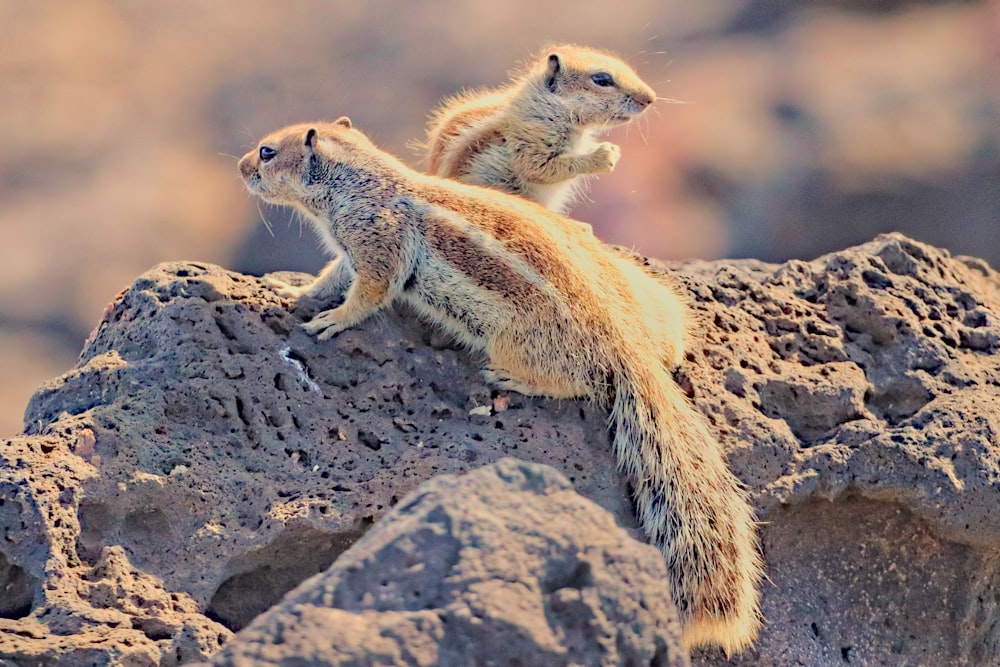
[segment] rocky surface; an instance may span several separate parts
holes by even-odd
[[[17,438],[0,446],[0,666],[54,665],[81,667],[107,664],[136,666],[181,664],[211,656],[233,633],[202,615],[192,597],[182,592],[165,590],[160,579],[135,568],[122,545],[100,546],[83,558],[78,548],[86,530],[80,510],[87,483],[99,473],[72,454],[73,445],[81,450],[93,443],[92,431],[78,430],[74,440],[67,430],[44,436]]]
[[[581,402],[544,400],[491,392],[477,376],[478,360],[454,349],[408,313],[393,311],[318,345],[297,327],[311,305],[291,313],[258,280],[203,264],[162,264],[140,278],[111,305],[73,370],[41,387],[25,411],[26,434],[0,445],[0,656],[0,660],[152,665],[201,659],[295,585],[327,567],[416,485],[440,473],[463,473],[509,456],[550,465],[629,530],[635,526],[630,503],[609,454],[604,414]],[[720,435],[733,469],[753,491],[770,580],[763,589],[766,626],[757,647],[732,664],[1000,664],[1000,479],[1000,277],[985,264],[892,235],[812,261],[772,265],[750,260],[675,264],[699,319],[701,334],[677,377]],[[695,664],[726,664],[720,652],[698,651]]]
[[[567,479],[544,466],[506,459],[463,476],[441,476],[418,487],[324,573],[309,579],[245,629],[212,660],[213,665],[279,665],[296,655],[301,665],[532,665],[669,666],[690,664],[679,644],[679,624],[665,583],[666,567],[658,550],[630,539],[609,514],[575,492]]]

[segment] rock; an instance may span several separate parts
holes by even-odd
[[[175,665],[210,656],[231,636],[231,631],[201,615],[189,594],[164,591],[161,581],[134,568],[121,545],[98,548],[89,562],[81,561],[76,550],[82,533],[79,514],[83,486],[97,472],[70,453],[72,419],[65,420],[58,434],[18,438],[3,443],[0,470],[0,592],[0,664],[26,665],[47,664],[87,667],[95,665]]]
[[[680,269],[703,325],[704,347],[690,351],[679,378],[717,429],[735,472],[754,490],[770,584],[763,587],[766,627],[755,649],[731,664],[1000,664],[1000,629],[996,599],[1000,532],[1000,276],[979,259],[957,257],[893,233],[859,247],[806,262],[794,261],[778,266],[751,261],[688,264]],[[724,663],[714,651],[696,654],[694,664]]]
[[[636,528],[629,498],[609,452],[604,413],[583,402],[548,400],[491,392],[476,374],[480,361],[452,348],[409,313],[391,311],[323,344],[310,339],[298,326],[316,304],[291,312],[256,279],[198,263],[161,264],[140,278],[110,308],[72,371],[40,387],[26,410],[27,434],[0,446],[0,585],[11,593],[0,601],[0,660],[25,647],[43,656],[43,632],[63,633],[65,645],[109,625],[73,582],[118,546],[133,570],[192,605],[173,622],[169,641],[160,630],[136,644],[164,656],[182,639],[206,656],[226,633],[196,612],[239,630],[299,582],[325,569],[406,494],[434,475],[463,473],[509,456],[550,465],[629,530]],[[762,590],[766,625],[756,648],[731,664],[1000,664],[1000,616],[995,592],[1000,578],[1000,442],[1000,276],[986,265],[893,234],[813,261],[772,265],[752,260],[674,264],[701,325],[677,379],[718,431],[732,467],[753,491],[770,581]],[[699,651],[695,664],[726,664],[717,651]],[[124,618],[144,608],[127,604],[114,610]]]
[[[479,378],[475,362],[456,350],[426,344],[431,335],[410,315],[389,314],[327,343],[318,343],[299,328],[300,320],[255,279],[196,264],[163,264],[139,279],[110,312],[81,356],[81,367],[42,387],[32,399],[25,418],[31,432],[51,433],[76,419],[84,421],[70,441],[93,470],[79,511],[82,528],[78,547],[82,560],[91,560],[105,544],[122,544],[138,567],[163,579],[167,589],[184,591],[230,628],[240,628],[302,580],[323,570],[404,495],[435,474],[464,472],[510,455],[550,463],[630,526],[631,506],[609,451],[604,414],[583,404],[512,397],[512,408],[495,415],[469,415],[475,406],[491,406],[493,393]]]
[[[305,582],[239,634],[212,660],[213,665],[277,665],[281,664],[364,665],[687,665],[689,661],[680,647],[677,614],[669,600],[664,562],[658,550],[630,539],[607,512],[575,493],[569,481],[548,467],[505,459],[462,476],[441,476],[419,486],[325,572]]]

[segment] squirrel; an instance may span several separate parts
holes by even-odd
[[[427,161],[430,173],[523,196],[561,213],[569,208],[586,176],[612,171],[620,156],[620,147],[610,142],[594,143],[593,134],[631,121],[656,99],[655,94],[626,63],[610,53],[573,45],[561,45],[542,50],[549,55],[539,58],[504,89],[467,91],[449,99],[433,114],[428,130]],[[320,301],[331,301],[341,296],[352,275],[349,262],[338,256],[325,266],[320,279],[311,285],[295,286],[271,277],[266,281],[284,297],[295,298],[305,295]],[[674,367],[680,364],[681,349],[675,347],[667,359]],[[592,231],[592,225],[578,220],[583,228]]]
[[[556,212],[564,213],[579,193],[582,183],[588,176],[612,171],[620,156],[620,148],[611,142],[595,142],[594,134],[632,121],[656,99],[655,93],[624,61],[609,53],[573,45],[559,45],[548,48],[525,69],[512,75],[512,81],[504,87],[490,90],[471,90],[446,100],[429,120],[426,144],[428,173],[476,185],[486,186],[530,199]]]
[[[348,257],[355,276],[341,305],[322,311],[302,326],[321,341],[356,325],[396,301],[411,305],[421,316],[450,332],[467,350],[486,356],[485,379],[501,390],[558,398],[586,397],[609,409],[613,451],[632,488],[641,527],[666,558],[672,598],[682,619],[682,637],[686,648],[715,643],[730,653],[750,647],[761,626],[758,586],[763,575],[754,515],[745,490],[727,466],[719,443],[662,362],[659,341],[672,337],[680,349],[685,325],[647,316],[650,298],[674,300],[671,310],[683,316],[684,302],[630,261],[607,250],[581,225],[522,198],[417,172],[377,147],[345,117],[332,122],[293,125],[271,134],[239,161],[239,170],[249,190],[269,203],[294,207],[310,222],[330,249]],[[331,278],[324,271],[315,283]]]

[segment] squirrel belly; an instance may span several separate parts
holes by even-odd
[[[430,118],[426,140],[428,170],[435,175],[495,189],[531,199],[554,211],[565,212],[581,190],[587,177],[612,171],[621,154],[617,144],[596,141],[595,134],[632,121],[655,100],[655,93],[625,62],[610,53],[573,45],[556,45],[545,50],[503,88],[467,92],[447,100]]]
[[[276,132],[240,160],[239,169],[249,189],[266,201],[295,207],[349,259],[355,275],[342,304],[320,313],[303,326],[322,340],[355,325],[393,302],[409,302],[423,317],[451,331],[464,346],[487,357],[486,380],[501,389],[554,397],[587,397],[610,410],[613,449],[619,466],[632,485],[640,525],[667,561],[672,597],[680,614],[686,646],[716,644],[733,653],[751,645],[760,627],[758,586],[763,576],[753,513],[745,492],[726,464],[719,443],[668,372],[662,345],[683,348],[685,306],[679,296],[625,259],[606,250],[587,229],[536,204],[506,194],[417,173],[375,146],[345,118],[332,123],[292,126]],[[321,274],[308,290],[323,292],[323,282],[338,278]],[[668,308],[649,309],[650,300],[670,303]]]

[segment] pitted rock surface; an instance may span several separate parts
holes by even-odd
[[[610,514],[574,492],[570,482],[548,467],[506,459],[462,476],[441,476],[419,486],[323,574],[310,579],[246,628],[213,659],[213,665],[279,665],[295,659],[300,664],[347,665],[602,665],[688,665],[687,654],[679,648],[679,626],[666,583],[666,567],[658,549],[632,541]]]
[[[584,402],[547,400],[493,392],[477,376],[481,360],[455,349],[410,313],[391,310],[325,343],[314,342],[297,325],[317,307],[310,303],[293,312],[254,278],[191,262],[160,265],[136,281],[111,307],[84,350],[77,368],[40,388],[26,410],[27,434],[1,447],[0,578],[8,591],[0,644],[34,641],[9,629],[35,623],[73,568],[93,568],[109,547],[121,547],[131,566],[162,581],[163,590],[190,597],[196,609],[234,629],[242,627],[294,585],[327,567],[417,484],[440,473],[459,474],[510,456],[551,465],[629,530],[635,526],[627,489],[614,470],[603,413]],[[677,378],[716,428],[735,473],[749,485],[758,510],[769,581],[763,588],[764,631],[755,649],[731,664],[999,664],[1000,438],[1000,276],[985,264],[894,235],[812,261],[771,265],[751,260],[674,264],[701,325]],[[699,651],[696,664],[727,664],[720,652]]]
[[[162,577],[168,589],[185,591],[230,627],[241,627],[301,580],[324,569],[405,494],[436,474],[465,472],[508,455],[550,463],[627,522],[631,507],[608,450],[605,415],[584,404],[510,396],[511,409],[494,415],[469,414],[477,406],[492,406],[491,390],[479,379],[476,362],[460,352],[426,344],[433,336],[410,315],[389,314],[320,344],[298,327],[301,321],[256,279],[192,264],[161,265],[138,280],[111,309],[83,354],[80,368],[43,387],[32,399],[26,420],[32,431],[48,432],[69,413],[87,418],[95,443],[85,458],[95,470],[81,499],[79,553],[88,560],[105,544],[123,544],[137,566]],[[58,397],[67,392],[73,396],[68,404]]]
[[[770,585],[763,585],[766,628],[754,651],[731,663],[751,665],[765,660],[780,664],[1000,664],[1000,630],[997,617],[1000,535],[1000,276],[979,259],[960,258],[894,234],[814,261],[769,265],[754,261],[695,263],[676,268],[693,295],[692,304],[702,323],[703,347],[689,351],[679,378],[715,426],[735,471],[754,491]],[[696,664],[717,664],[718,655],[701,651]]]
[[[80,427],[80,420],[69,417],[60,422],[58,434],[18,437],[0,444],[0,618],[0,665],[90,667],[96,665],[171,666],[209,657],[233,634],[223,626],[205,617],[188,594],[164,590],[161,580],[135,568],[120,545],[97,548],[89,562],[80,558],[76,549],[82,533],[79,515],[83,486],[98,472],[78,459],[70,448],[87,442],[89,428]]]

